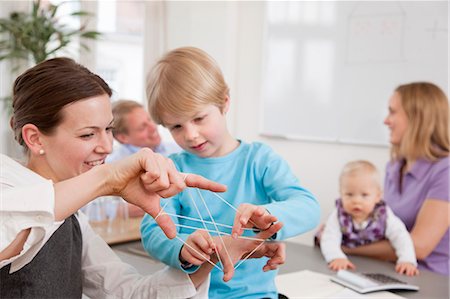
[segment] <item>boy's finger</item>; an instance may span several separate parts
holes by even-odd
[[[267,239],[271,237],[276,233],[283,227],[283,223],[281,222],[276,222],[266,230],[262,231],[255,236],[256,238],[263,239]]]
[[[211,239],[207,236],[202,236],[202,238],[198,238],[200,239],[196,240],[196,244],[199,248],[200,251],[208,255],[212,254],[212,249],[211,242],[208,240]]]

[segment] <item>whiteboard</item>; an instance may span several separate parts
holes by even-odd
[[[379,1],[336,1],[278,2],[272,1],[266,3],[266,24],[264,41],[261,133],[270,136],[353,144],[388,145],[388,129],[382,124],[387,112],[389,97],[398,85],[415,81],[427,81],[435,83],[448,94],[448,3],[444,1]]]

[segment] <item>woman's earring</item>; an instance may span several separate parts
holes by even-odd
[[[40,155],[44,155],[45,153],[46,152],[42,149],[40,149],[39,152]]]

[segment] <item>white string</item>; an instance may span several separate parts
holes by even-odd
[[[207,228],[204,220],[192,195],[190,189],[188,189],[188,194],[191,200],[192,201],[197,212],[206,231],[207,230],[209,229]],[[221,258],[220,259],[220,254],[217,254],[219,262],[219,263],[223,269],[223,264]],[[211,236],[208,231],[208,235],[210,239],[210,240],[214,241],[213,240],[212,236]],[[211,218],[211,219],[214,224],[214,219]]]
[[[223,202],[233,209],[234,211],[235,209],[236,213],[242,213],[222,197],[218,194],[214,192],[212,192],[215,196],[222,200],[222,202]],[[253,224],[256,228],[256,224],[253,221],[249,220],[249,222]]]
[[[155,219],[155,222],[159,216],[163,213],[164,213],[164,210],[167,205],[168,205],[169,201],[168,199],[163,207],[154,219]],[[167,214],[166,212],[165,214]]]
[[[237,212],[239,212],[234,206],[229,203],[223,198],[219,195],[214,192],[211,193],[220,199],[226,204],[230,207]]]
[[[212,262],[202,254],[196,250],[196,249],[191,246],[181,238],[178,236],[175,237],[179,240],[185,245],[194,251],[201,256],[208,262],[215,267],[221,271],[223,271],[222,269],[218,267],[215,263]]]
[[[185,182],[189,174],[190,173],[183,173],[183,181]]]
[[[219,232],[219,230],[213,217],[202,195],[199,189],[197,188],[196,187],[197,192],[199,195],[205,207],[212,222],[215,227],[222,244],[228,257],[231,264],[233,264],[233,263],[232,259],[224,242],[222,237]]]
[[[202,222],[201,220],[200,220],[196,218],[186,216],[175,214],[165,212],[165,214],[166,214],[170,216],[176,217],[193,221]],[[216,225],[231,229],[232,229],[232,226],[230,225],[218,223],[216,221]],[[242,228],[245,230],[252,231],[253,233],[254,229],[250,228]],[[213,222],[205,220],[202,221],[204,222],[210,224],[214,224]]]
[[[207,231],[208,235],[212,239],[210,232],[215,232],[219,237],[223,245],[226,252],[231,263],[233,263],[231,257],[223,240],[221,235],[230,235],[230,234],[223,232],[218,229],[218,225],[219,226],[230,228],[233,227],[225,224],[216,223],[199,189],[196,188],[199,195],[212,221],[207,221],[203,219],[197,205],[190,192],[190,189],[188,189],[188,193],[201,220],[181,215],[173,214],[164,212],[164,208],[168,205],[169,201],[168,200],[155,218],[155,221],[160,215],[165,214],[171,216],[183,218],[194,221],[198,221],[202,223],[205,229],[179,224],[175,224],[176,226],[194,229]],[[261,239],[242,236],[238,236],[238,238],[246,239],[254,241],[260,241],[261,243],[254,249],[243,259],[234,267],[235,270],[255,252],[264,244],[266,240]],[[178,236],[176,236],[183,244],[187,246],[193,250],[216,268],[222,271],[224,270],[212,262]],[[240,212],[236,208],[219,195],[214,192],[212,192],[215,196],[219,198],[222,202],[226,204],[239,214]],[[210,230],[206,227],[206,223],[213,224],[216,230]],[[219,260],[219,263],[223,266],[219,253],[216,254]],[[184,180],[186,180],[188,174],[184,175]],[[242,228],[245,230],[254,230],[247,228]],[[250,219],[249,223],[250,222],[255,225]]]
[[[217,233],[216,231],[202,228],[191,226],[186,225],[182,224],[175,224],[175,226],[195,230],[199,230],[206,231],[212,233]],[[242,236],[238,236],[238,238],[255,241],[259,241],[263,242],[266,240],[257,238]],[[232,234],[220,231],[219,230],[219,234],[223,235],[232,236],[230,235]]]

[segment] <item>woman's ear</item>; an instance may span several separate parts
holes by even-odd
[[[42,134],[38,128],[33,124],[27,124],[22,127],[22,137],[30,152],[36,155],[38,155],[44,152],[45,152],[43,146],[41,138]]]

